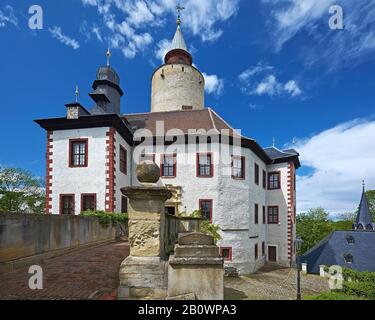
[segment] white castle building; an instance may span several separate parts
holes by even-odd
[[[296,171],[300,166],[298,154],[295,150],[280,150],[275,147],[263,149],[255,140],[242,136],[225,122],[214,110],[205,107],[205,81],[201,72],[192,65],[192,57],[187,48],[181,31],[179,19],[171,50],[165,55],[165,63],[156,70],[152,77],[151,112],[142,114],[120,114],[120,100],[123,95],[118,74],[109,64],[109,51],[107,65],[99,68],[90,96],[96,104],[89,111],[77,101],[67,105],[67,116],[62,118],[35,120],[47,133],[46,172],[46,214],[78,214],[89,209],[104,210],[108,212],[127,212],[127,200],[120,191],[123,187],[139,184],[134,174],[137,164],[145,159],[154,161],[161,169],[161,183],[171,189],[174,197],[166,203],[166,213],[171,214],[189,214],[199,208],[205,218],[220,226],[222,240],[218,243],[227,266],[235,267],[242,274],[252,273],[268,262],[288,266],[294,262],[294,247],[296,215]]]

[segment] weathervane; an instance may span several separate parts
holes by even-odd
[[[110,49],[108,46],[108,50],[106,54],[107,56],[107,66],[109,67],[110,66],[110,62],[111,54]]]
[[[181,11],[185,9],[185,7],[182,7],[180,3],[179,3],[176,8],[178,14],[177,25],[180,26],[181,24]]]
[[[78,85],[76,85],[75,96],[75,102],[78,103],[79,89]]]

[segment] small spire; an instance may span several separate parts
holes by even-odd
[[[365,180],[362,181],[363,187],[363,192],[365,192]]]
[[[107,65],[109,68],[110,64],[111,52],[109,46],[106,54],[107,56]]]
[[[75,102],[78,103],[79,92],[79,88],[77,84],[76,86],[75,95]]]
[[[179,28],[182,22],[181,19],[181,11],[185,9],[185,7],[182,7],[180,3],[179,3],[176,8],[178,16],[177,21],[177,25]]]
[[[275,147],[276,147],[276,139],[274,136],[273,139],[272,146]]]

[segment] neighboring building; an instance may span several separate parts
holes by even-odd
[[[68,117],[35,121],[47,131],[47,214],[77,214],[88,209],[105,210],[109,212],[126,212],[128,200],[122,196],[120,189],[138,183],[135,174],[136,164],[143,160],[154,160],[161,168],[161,183],[169,187],[174,197],[167,202],[166,212],[170,214],[187,213],[200,209],[205,218],[220,226],[223,239],[219,244],[227,265],[235,266],[242,274],[256,271],[267,261],[289,266],[294,262],[296,187],[295,173],[300,166],[298,154],[295,150],[280,151],[275,146],[263,149],[255,140],[241,136],[214,111],[204,106],[204,78],[201,72],[191,64],[193,60],[186,46],[178,19],[178,25],[171,49],[165,56],[165,63],[156,70],[152,76],[151,113],[121,115],[120,110],[120,99],[122,95],[119,76],[109,65],[100,67],[90,95],[96,104],[89,112],[77,102],[66,105]],[[141,149],[148,144],[139,140],[139,136],[149,137],[148,148]],[[197,151],[197,139],[204,139],[207,143],[200,143]]]
[[[375,224],[371,220],[371,216],[368,203],[364,188],[356,221],[351,231],[334,231],[317,245],[302,256],[300,261],[307,263],[307,269],[309,273],[319,273],[320,265],[331,266],[337,265],[345,268],[349,268],[358,271],[366,271],[375,272]]]

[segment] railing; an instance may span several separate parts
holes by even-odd
[[[200,218],[183,217],[179,217],[171,215],[166,215],[165,218],[164,242],[164,248],[167,255],[172,254],[174,250],[174,247],[177,242],[178,234],[182,233],[195,232],[199,232],[201,224],[204,220]]]

